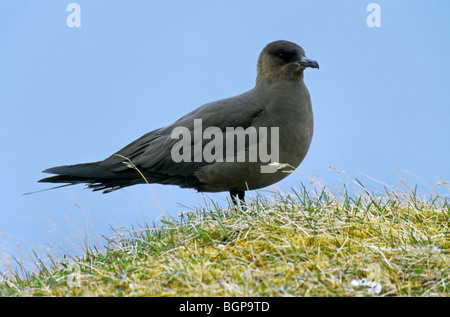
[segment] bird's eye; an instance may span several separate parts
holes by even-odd
[[[285,51],[286,50],[281,50],[276,52],[275,51],[274,56],[275,56],[279,58],[284,62],[287,63],[291,61],[295,56],[296,55],[295,52]]]

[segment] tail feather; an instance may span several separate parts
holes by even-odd
[[[56,175],[41,179],[37,182],[52,183],[63,183],[64,184],[50,189],[84,183],[89,188],[95,191],[103,190],[103,194],[125,187],[138,184],[149,183],[155,183],[175,185],[186,188],[197,188],[200,183],[196,177],[192,176],[170,175],[172,176],[146,170],[142,170],[138,171],[132,168],[118,172],[111,171],[101,166],[99,162],[88,163],[72,165],[67,165],[50,168],[42,171],[46,173],[56,174]]]
[[[62,177],[59,180],[56,176],[47,178],[39,181],[40,182],[48,182],[48,180],[54,178],[54,182],[64,182],[63,179],[63,175],[69,177],[68,181],[75,180],[73,179],[78,177],[83,178],[90,178],[94,177],[96,178],[101,177],[99,178],[117,177],[116,173],[106,169],[102,168],[100,165],[101,162],[95,162],[91,163],[87,163],[72,165],[66,165],[50,168],[43,171],[44,173],[57,174]]]
[[[63,184],[65,185],[61,185],[53,187],[40,190],[36,191],[29,192],[22,194],[25,195],[29,195],[37,193],[46,191],[60,188],[72,185],[73,184]]]
[[[42,171],[46,173],[57,174],[57,175],[41,179],[37,182],[54,183],[64,183],[68,185],[80,184],[81,183],[86,183],[88,187],[93,189],[94,191],[108,189],[110,191],[134,184],[140,183],[138,181],[139,173],[132,169],[117,173],[106,169],[100,166],[100,162],[94,162],[92,163],[88,163],[72,165],[67,165],[50,168]],[[144,182],[141,176],[140,182]]]

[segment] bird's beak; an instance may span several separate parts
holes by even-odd
[[[319,65],[316,61],[309,59],[305,57],[300,61],[297,61],[295,62],[302,66],[306,68],[308,67],[312,68],[316,68],[319,69]]]

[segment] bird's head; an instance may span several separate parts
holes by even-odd
[[[298,45],[292,42],[280,40],[268,44],[262,51],[259,57],[257,67],[258,74],[257,75],[257,82],[263,80],[281,80],[298,81],[303,79],[303,71],[307,68],[320,68],[316,61],[306,58],[304,50]]]

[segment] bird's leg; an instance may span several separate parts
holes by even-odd
[[[239,201],[241,206],[242,210],[245,210],[246,209],[245,196],[245,191],[239,191],[238,194]]]
[[[245,209],[246,205],[245,204],[245,191],[230,190],[230,195],[234,206],[239,209],[239,202],[240,204],[242,209]]]
[[[233,204],[235,207],[238,206],[238,202],[236,196],[237,198],[238,192],[236,190],[232,190],[231,189],[230,194]]]

